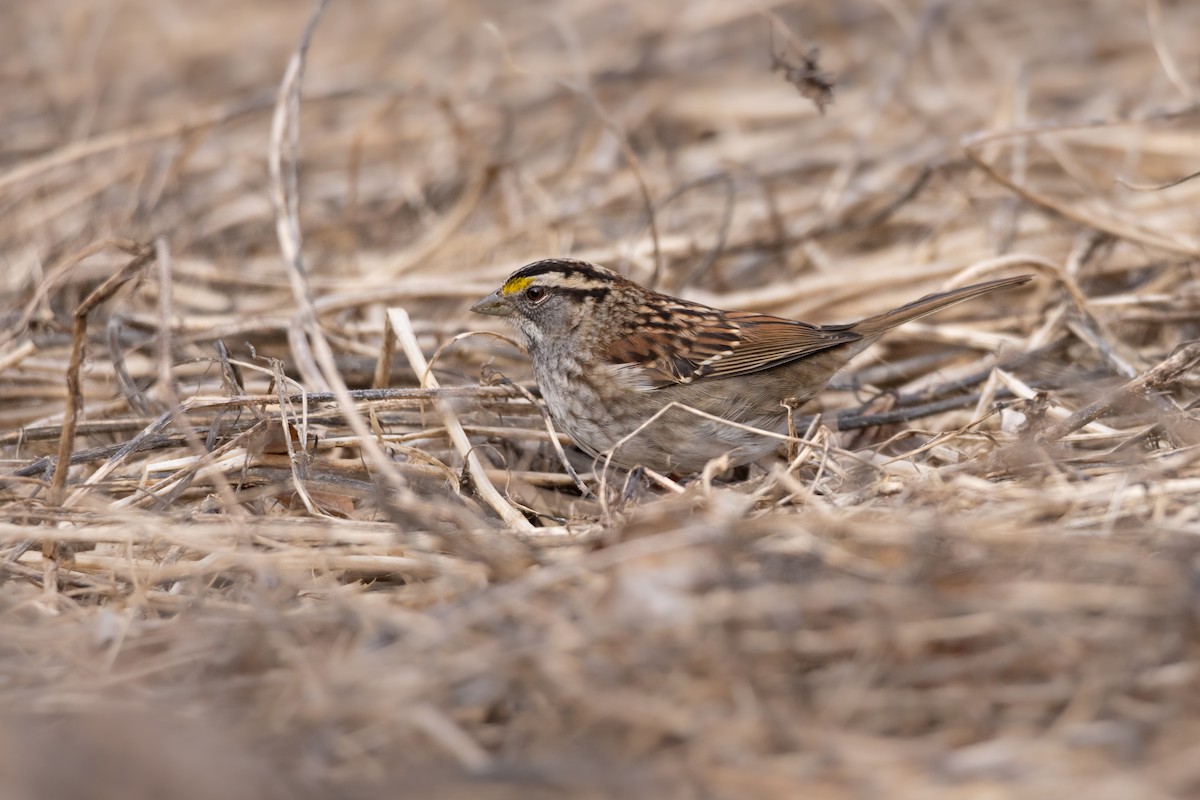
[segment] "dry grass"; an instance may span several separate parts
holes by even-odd
[[[309,10],[296,2],[8,1],[1,30],[0,255],[0,775],[10,797],[574,797],[753,798],[1180,797],[1199,794],[1200,426],[1197,421],[1200,213],[1200,89],[1200,5],[1182,0],[983,0],[971,3],[398,3],[334,0],[318,23],[302,75],[296,55]],[[1033,271],[1035,286],[905,327],[862,357],[801,421],[785,457],[742,476],[630,483],[557,441],[535,404],[527,361],[503,338],[459,335],[489,325],[465,309],[519,263],[568,252],[703,300],[820,321],[848,320],[968,279]],[[835,75],[834,101],[820,114],[822,71]]]

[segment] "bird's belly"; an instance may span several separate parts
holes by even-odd
[[[765,395],[777,389],[778,380],[767,386],[753,376],[737,379],[737,386],[722,386],[726,381],[706,381],[695,384],[648,389],[613,380],[580,381],[571,397],[555,391],[551,385],[543,384],[543,395],[557,426],[589,453],[622,468],[643,466],[663,472],[690,473],[702,470],[709,461],[727,455],[732,466],[750,462],[780,446],[780,439],[750,429],[779,434],[786,432],[788,411],[776,400]]]

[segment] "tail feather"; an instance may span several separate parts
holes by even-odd
[[[868,339],[873,338],[891,329],[907,322],[922,318],[952,305],[995,291],[1023,285],[1033,278],[1029,275],[989,281],[926,296],[887,312],[861,320],[848,328]]]

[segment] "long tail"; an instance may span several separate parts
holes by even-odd
[[[881,314],[867,318],[847,327],[867,339],[873,338],[901,324],[918,319],[955,304],[995,291],[1023,285],[1032,279],[1031,274],[1015,277],[984,282],[944,292],[928,295],[912,302]]]

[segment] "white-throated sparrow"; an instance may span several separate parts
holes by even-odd
[[[687,408],[662,409],[673,402],[746,426],[776,432],[786,431],[787,413],[784,401],[797,405],[813,397],[849,359],[891,328],[986,293],[1027,283],[1031,276],[998,279],[932,295],[849,325],[816,325],[750,312],[724,311],[655,292],[600,266],[566,258],[534,262],[513,273],[499,290],[471,306],[474,312],[504,317],[514,325],[529,352],[542,395],[555,422],[583,449],[595,456],[612,455],[612,463],[626,468],[640,465],[665,472],[686,473],[700,471],[709,460],[728,453],[734,464],[748,463],[778,446],[778,440],[691,413]],[[629,436],[659,412],[663,414],[633,436]]]

